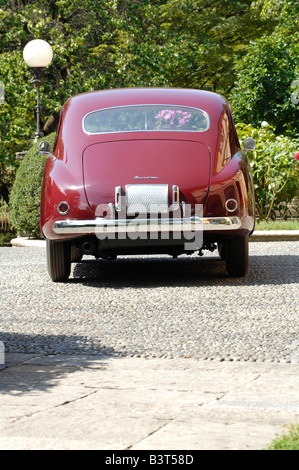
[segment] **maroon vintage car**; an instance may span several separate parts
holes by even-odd
[[[83,255],[91,255],[97,258],[114,259],[120,254],[169,254],[173,256],[218,248],[220,256],[225,260],[228,273],[232,276],[244,276],[248,268],[248,236],[253,232],[255,223],[254,194],[250,167],[245,151],[241,150],[229,104],[222,96],[211,92],[187,89],[146,88],[142,89],[132,88],[85,93],[70,98],[63,107],[52,154],[44,141],[40,146],[42,152],[49,152],[44,169],[41,203],[41,230],[47,242],[48,270],[52,281],[65,281],[70,275],[71,262],[79,262]],[[250,140],[243,144],[245,150],[253,150]]]

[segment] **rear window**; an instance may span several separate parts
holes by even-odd
[[[85,133],[90,134],[112,133],[125,132],[148,131],[174,131],[201,132],[206,131],[209,127],[209,119],[208,115],[205,111],[195,108],[189,107],[162,105],[139,105],[137,106],[126,106],[102,109],[87,114],[83,119],[83,129]]]

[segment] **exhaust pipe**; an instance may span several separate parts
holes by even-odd
[[[84,255],[96,255],[97,249],[97,245],[95,241],[91,239],[90,239],[83,241],[81,244],[81,253]]]

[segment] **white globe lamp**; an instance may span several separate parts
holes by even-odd
[[[28,66],[32,68],[43,68],[47,67],[51,63],[53,56],[53,52],[51,46],[45,41],[40,39],[36,39],[29,42],[25,47],[23,51],[23,57]]]
[[[32,69],[34,76],[33,82],[37,90],[36,120],[37,125],[37,129],[35,135],[34,142],[37,142],[38,140],[43,134],[40,130],[40,87],[44,68],[48,66],[52,62],[53,56],[53,52],[51,47],[46,41],[39,39],[35,39],[27,43],[23,51],[23,56],[24,60],[28,66]]]

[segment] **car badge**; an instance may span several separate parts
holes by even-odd
[[[134,179],[159,179],[159,177],[155,176],[135,176]]]

